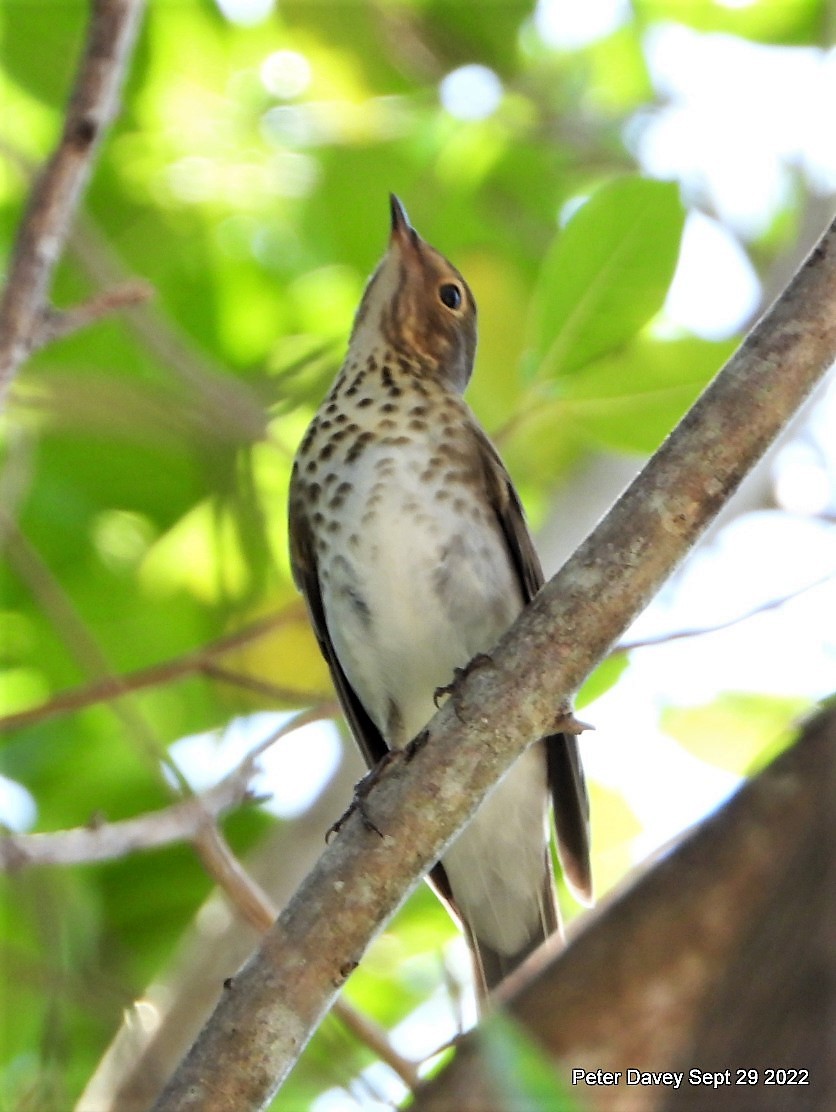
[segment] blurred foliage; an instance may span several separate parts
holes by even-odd
[[[499,1014],[488,1017],[482,1026],[482,1037],[502,1107],[529,1112],[579,1112],[581,1107],[568,1083],[557,1076],[553,1064],[526,1032],[507,1015]]]
[[[537,33],[529,0],[476,7],[460,3],[284,0],[254,25],[233,22],[209,0],[150,4],[118,118],[105,147],[54,290],[57,305],[68,305],[123,277],[142,276],[156,287],[155,302],[54,344],[32,359],[15,386],[3,438],[2,502],[9,517],[3,577],[3,714],[30,707],[69,687],[174,658],[268,613],[277,615],[275,631],[221,658],[225,669],[277,685],[276,696],[196,674],[17,730],[3,737],[3,773],[31,793],[38,830],[59,829],[163,807],[173,796],[158,756],[176,738],[214,729],[253,709],[291,708],[328,694],[327,677],[288,574],[284,511],[291,455],[339,360],[364,281],[387,242],[387,191],[399,192],[419,230],[464,270],[480,304],[481,344],[470,401],[501,447],[535,517],[577,462],[596,450],[649,453],[673,425],[732,348],[658,326],[676,260],[685,211],[676,185],[641,179],[625,136],[627,122],[654,103],[641,36],[663,19],[779,43],[819,43],[825,6],[816,0],[724,6],[709,0],[640,0],[619,29],[577,50],[551,48]],[[211,886],[193,851],[177,847],[105,865],[26,873],[5,879],[1,946],[7,993],[0,1100],[3,1108],[66,1112],[82,1090],[132,1001],[160,977]],[[5,0],[0,247],[8,253],[33,171],[56,140],[89,9],[83,0]],[[389,1027],[436,990],[451,925],[426,889],[410,902],[349,984],[348,996]],[[331,1020],[313,1042],[275,1108],[306,1108],[321,1090],[345,1085],[372,1057]],[[498,106],[481,118],[456,118],[439,103],[439,82],[456,67],[477,62],[503,82]],[[592,786],[608,884],[627,866],[636,822],[622,802]],[[276,822],[252,807],[226,820],[225,833],[244,855]],[[682,713],[670,726],[687,743],[707,727],[697,712]],[[590,694],[617,682],[623,667],[612,663],[591,681]],[[735,739],[752,710],[731,705],[711,712],[732,719]],[[738,770],[755,756],[746,751],[706,755]],[[766,239],[751,249],[765,267],[779,246]]]
[[[771,696],[727,691],[709,705],[694,707],[670,707],[663,713],[662,724],[665,731],[693,753],[719,767],[738,773],[742,768],[751,773],[757,772],[777,756],[790,742],[797,731],[798,724],[810,705],[801,698]]]

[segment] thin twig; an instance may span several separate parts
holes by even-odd
[[[206,814],[203,822],[194,835],[193,844],[207,872],[232,901],[233,905],[245,921],[263,935],[270,927],[278,914],[268,896],[257,882],[245,870],[231,849],[213,817]]]
[[[16,369],[30,353],[46,308],[53,271],[62,253],[73,218],[105,130],[117,111],[122,82],[143,7],[143,0],[94,0],[87,44],[71,96],[59,142],[32,191],[17,236],[0,305],[0,402],[4,397]]]
[[[122,858],[131,853],[150,850],[174,843],[194,840],[197,832],[207,821],[237,806],[248,798],[253,771],[248,760],[203,795],[182,800],[166,808],[128,819],[109,823],[92,822],[85,827],[42,833],[10,834],[0,837],[0,871],[15,872],[34,866],[76,865]]]
[[[253,798],[250,785],[258,770],[258,758],[277,741],[311,722],[334,716],[336,706],[332,699],[298,713],[273,730],[242,758],[236,766],[213,787],[200,795],[183,799],[165,808],[128,819],[111,822],[92,822],[83,827],[43,833],[9,834],[0,837],[0,871],[18,871],[27,867],[84,864],[124,857],[130,853],[148,850],[177,842],[194,840],[207,820],[214,820],[222,814]]]
[[[150,300],[155,291],[149,283],[137,280],[129,280],[99,293],[77,305],[65,310],[47,309],[44,313],[39,327],[30,340],[30,353],[54,341],[87,327],[105,317],[124,308],[138,305]]]
[[[252,692],[266,697],[278,703],[289,703],[296,704],[307,701],[311,698],[311,692],[305,693],[295,689],[282,686],[260,678],[231,670],[211,662],[205,662],[201,668],[201,673],[208,677]]]
[[[299,621],[303,613],[302,604],[298,603],[271,614],[184,655],[119,676],[106,676],[91,683],[61,692],[35,707],[0,717],[0,734],[44,721],[54,716],[82,709],[130,692],[135,692],[179,680],[195,674],[213,674],[215,658],[243,647],[293,622]],[[295,704],[307,703],[318,698],[316,693],[270,685],[272,697]],[[228,682],[240,682],[240,675],[225,672],[222,677]]]
[[[833,579],[836,574],[835,570],[779,598],[771,599],[733,617],[709,626],[687,628],[632,641],[621,642],[611,655],[631,652],[635,650],[667,644],[678,640],[694,638],[726,630],[760,615],[782,607],[795,599]]]
[[[397,1053],[394,1049],[384,1029],[378,1024],[347,1002],[343,997],[339,997],[331,1010],[359,1040],[375,1053],[377,1057],[391,1067],[409,1089],[413,1093],[420,1082],[418,1072],[414,1064]]]

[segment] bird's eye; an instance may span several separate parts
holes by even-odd
[[[458,309],[462,303],[462,291],[459,285],[452,283],[444,283],[439,288],[438,294],[441,301],[446,307],[452,310]]]

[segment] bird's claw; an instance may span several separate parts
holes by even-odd
[[[328,829],[325,837],[326,843],[330,843],[331,839],[338,834],[354,812],[358,812],[365,828],[376,833],[383,839],[383,835],[369,815],[364,801],[356,794],[349,806],[343,813]]]
[[[329,827],[326,833],[326,844],[339,832],[354,812],[358,813],[365,829],[376,834],[383,839],[384,835],[369,814],[366,802],[367,797],[386,769],[393,761],[403,755],[403,750],[389,750],[365,776],[355,785],[353,798],[349,806],[341,816]]]
[[[437,687],[434,692],[433,699],[436,710],[440,705],[440,700],[446,695],[452,695],[454,702],[454,709],[460,720],[461,715],[456,697],[459,686],[474,670],[493,663],[492,658],[486,653],[477,653],[463,668],[454,668],[452,681],[448,684]]]

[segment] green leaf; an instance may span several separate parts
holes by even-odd
[[[799,718],[809,707],[809,700],[796,696],[778,697],[758,694],[730,692],[722,694],[710,704],[696,707],[671,707],[664,711],[661,720],[664,730],[700,759],[738,774],[749,773],[775,757],[791,740]]]
[[[576,213],[555,240],[544,261],[532,312],[531,343],[538,379],[568,375],[629,341],[661,307],[674,272],[685,215],[675,184],[626,177],[609,183],[598,190]]]
[[[608,657],[594,670],[581,687],[575,699],[576,709],[587,705],[604,694],[616,684],[628,666],[627,654],[617,653]]]
[[[652,452],[672,429],[735,348],[734,341],[716,343],[695,338],[662,342],[642,337],[624,349],[599,361],[564,382],[562,408],[574,431],[596,444],[619,451],[645,453]]]

